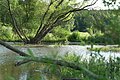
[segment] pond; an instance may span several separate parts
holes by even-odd
[[[0,46],[0,80],[30,80],[26,78],[29,76],[31,76],[32,80],[37,80],[38,77],[39,79],[40,73],[40,72],[36,70],[39,69],[38,66],[38,64],[34,63],[22,65],[17,67],[14,66],[17,60],[16,57],[19,56],[15,53],[2,46]],[[87,46],[71,45],[64,45],[66,46],[62,45],[61,46],[49,45],[43,45],[45,46],[40,45],[36,46],[37,45],[33,46],[28,45],[24,46],[13,46],[25,52],[27,52],[28,47],[29,48],[33,51],[35,56],[38,56],[49,55],[57,53],[61,56],[67,54],[65,53],[72,54],[80,55],[84,56],[81,58],[89,58],[89,57],[91,54],[91,52],[86,49],[91,46]],[[109,52],[100,52],[101,56],[102,55],[107,59],[111,56],[116,57],[120,57],[120,54],[119,53]],[[57,80],[52,78],[51,80]],[[98,47],[103,47],[101,46],[95,46]]]

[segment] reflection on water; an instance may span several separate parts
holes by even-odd
[[[9,50],[2,46],[0,46],[0,80],[39,80],[40,78],[40,74],[42,74],[38,71],[36,71],[36,70],[41,68],[42,67],[38,65],[38,62],[37,64],[31,63],[32,64],[27,64],[17,67],[14,66],[14,65],[16,61],[15,57],[18,55],[13,52]],[[89,46],[62,46],[60,47],[56,46],[39,46],[35,47],[30,47],[30,48],[34,53],[36,56],[40,56],[46,54],[54,53],[58,53],[60,55],[64,55],[64,54],[69,52],[70,53],[75,53],[77,55],[83,55],[83,58],[87,58],[89,57],[91,53],[86,49]],[[120,56],[120,54],[118,53],[105,52],[101,52],[101,55],[105,56],[107,59],[110,55],[113,56]],[[25,52],[27,52],[27,48],[29,47],[26,46],[24,47],[16,47],[19,49]],[[30,78],[32,79],[27,79]],[[51,80],[53,80],[52,78]]]

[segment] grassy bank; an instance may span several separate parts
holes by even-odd
[[[120,52],[120,47],[116,46],[118,47],[110,47],[106,46],[108,47],[95,48],[88,48],[88,50],[92,51],[96,51],[96,52],[100,51],[107,52],[111,51],[112,52]]]

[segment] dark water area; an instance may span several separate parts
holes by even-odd
[[[18,61],[17,56],[20,56],[18,55],[12,51],[11,51],[6,48],[2,46],[0,46],[0,80],[39,80],[42,75],[42,74],[39,70],[43,68],[44,67],[41,67],[45,65],[38,63],[29,63],[19,66],[17,66],[16,68],[15,63]],[[77,55],[82,55],[84,59],[85,58],[89,58],[89,57],[91,53],[91,52],[87,50],[87,47],[91,47],[89,46],[70,45],[63,46],[47,45],[36,45],[32,46],[34,45],[17,46],[14,45],[14,47],[18,48],[18,49],[23,51],[26,52],[28,48],[32,50],[33,51],[35,56],[51,55],[52,54],[58,53],[58,55],[65,55],[67,53],[71,54],[74,53]],[[110,56],[120,56],[120,54],[118,53],[105,52],[101,52],[101,54],[107,58]],[[47,79],[49,80],[58,80],[54,77],[50,78]],[[30,78],[32,79],[29,79]]]

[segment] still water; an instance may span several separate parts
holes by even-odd
[[[36,70],[39,69],[40,69],[40,66],[39,65],[35,63],[27,64],[15,67],[16,66],[14,66],[17,60],[16,57],[19,56],[15,53],[0,45],[0,80],[37,80],[41,77],[38,76],[40,76],[40,72]],[[58,53],[58,55],[65,55],[66,53],[70,54],[75,53],[77,55],[82,55],[84,59],[85,58],[89,58],[89,57],[91,53],[91,52],[87,50],[87,47],[91,47],[89,46],[81,46],[75,45],[59,46],[50,45],[42,46],[30,46],[26,45],[28,46],[13,46],[25,52],[27,52],[28,47],[29,48],[33,51],[35,56],[40,56],[47,55],[51,54]],[[117,57],[118,55],[120,58],[120,54],[119,53],[107,52],[101,52],[100,54],[104,56],[105,56],[106,59],[110,57],[109,56]],[[52,78],[51,78],[51,80],[57,80]],[[32,79],[28,79],[29,76]],[[99,47],[101,47],[100,45]],[[49,78],[48,80],[50,80]]]

